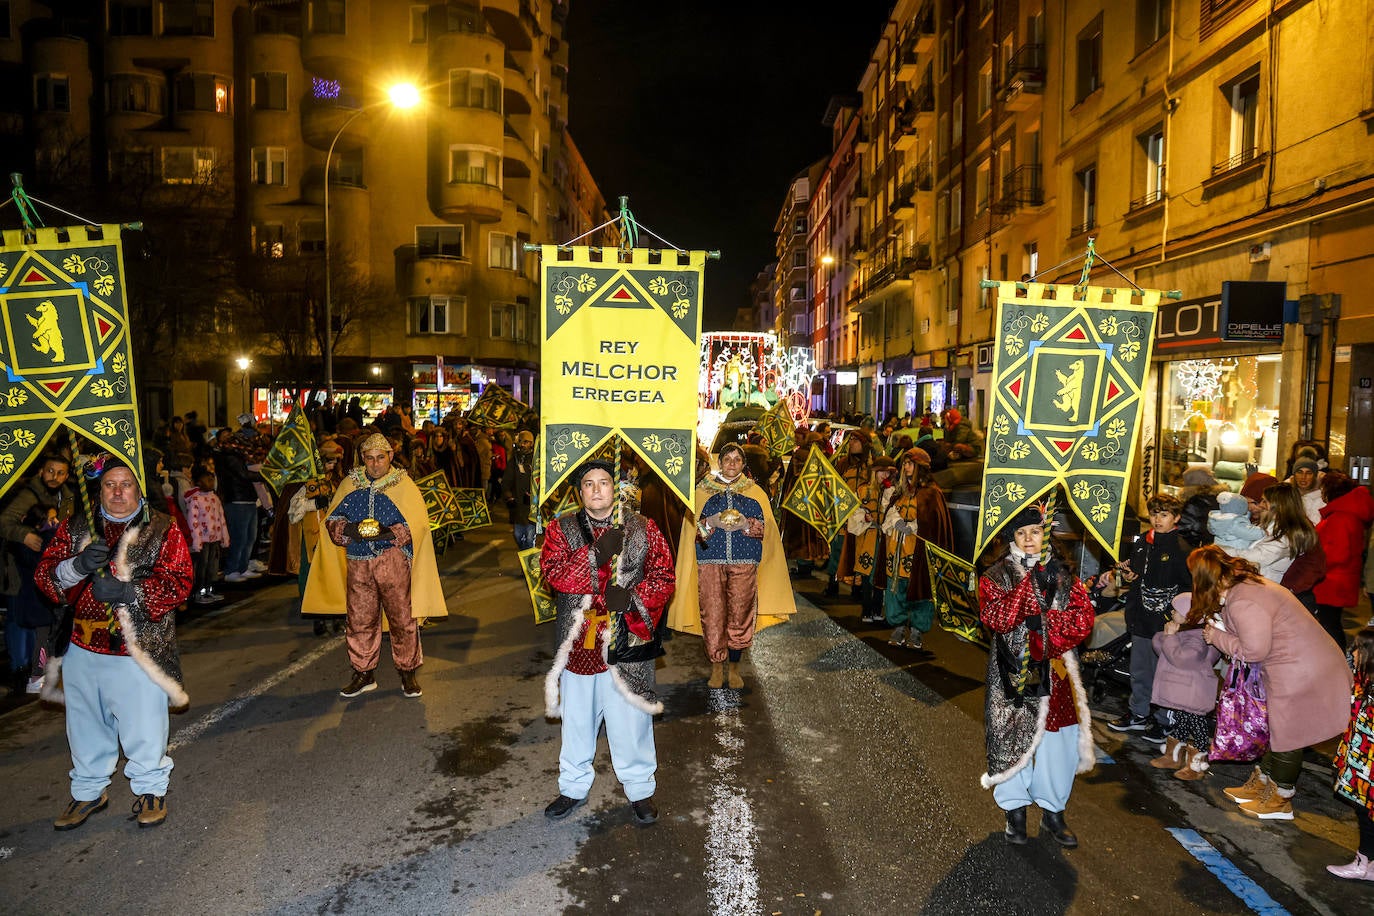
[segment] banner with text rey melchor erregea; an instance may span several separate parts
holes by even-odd
[[[1001,282],[999,291],[990,414],[975,557],[1020,509],[1061,487],[1086,531],[1116,557],[1125,514],[1130,508],[1126,493],[1140,430],[1144,385],[1150,363],[1158,304],[1163,294],[1158,291]]]
[[[706,253],[632,249],[625,254],[612,248],[542,246],[542,363],[541,367],[542,503],[588,457],[613,436],[620,435],[688,506],[692,506],[702,289]]]

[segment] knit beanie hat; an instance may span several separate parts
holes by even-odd
[[[1240,494],[1248,500],[1258,502],[1263,498],[1263,494],[1266,489],[1279,483],[1274,476],[1262,473],[1254,473],[1248,477],[1241,489]]]
[[[1309,470],[1315,473],[1319,471],[1320,469],[1317,463],[1313,458],[1307,457],[1302,457],[1295,461],[1293,465],[1293,471],[1296,472],[1300,470]]]

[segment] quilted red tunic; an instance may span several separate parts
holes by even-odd
[[[576,674],[593,675],[607,670],[603,655],[607,619],[603,619],[608,613],[605,603],[605,590],[610,583],[611,569],[609,562],[597,569],[597,581],[594,588],[591,579],[590,545],[574,551],[570,549],[560,526],[554,523],[546,531],[540,567],[550,588],[563,594],[592,595],[592,606],[569,656],[566,670]],[[674,589],[672,556],[666,541],[653,523],[649,522],[645,527],[649,546],[644,580],[636,586],[635,593],[642,601],[657,626]],[[625,619],[629,630],[641,639],[652,639],[653,632],[637,614],[626,614]],[[584,648],[588,626],[596,626],[595,648]],[[666,570],[668,575],[650,575],[648,570]],[[598,539],[608,528],[593,528]]]

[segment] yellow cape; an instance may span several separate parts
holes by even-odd
[[[768,496],[756,483],[751,483],[739,493],[756,500],[761,505],[765,523],[762,558],[757,575],[758,611],[756,631],[780,623],[797,611],[779,531],[772,514]],[[696,553],[696,521],[706,501],[713,494],[699,485],[695,491],[695,512],[684,516],[676,569],[676,589],[668,613],[667,624],[672,629],[701,636],[701,630]]]
[[[403,472],[400,480],[385,491],[404,517],[412,538],[411,581],[412,614],[415,618],[446,617],[448,613],[439,578],[427,511],[419,489],[408,475]],[[302,603],[302,613],[312,615],[345,615],[347,611],[346,576],[346,553],[322,529],[311,562],[310,573]],[[325,517],[332,513],[344,497],[358,488],[350,474],[338,487]]]

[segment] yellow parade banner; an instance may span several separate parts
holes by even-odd
[[[688,506],[692,506],[702,281],[707,253],[613,249],[547,246],[542,247],[543,302],[541,388],[542,457],[540,501],[544,502],[572,471],[615,434],[621,436],[664,480]]]
[[[52,434],[63,424],[129,463],[140,483],[144,472],[133,367],[131,363],[128,320],[119,224],[98,227],[40,228],[29,235],[19,230],[5,230],[0,248],[0,495],[17,481]]]

